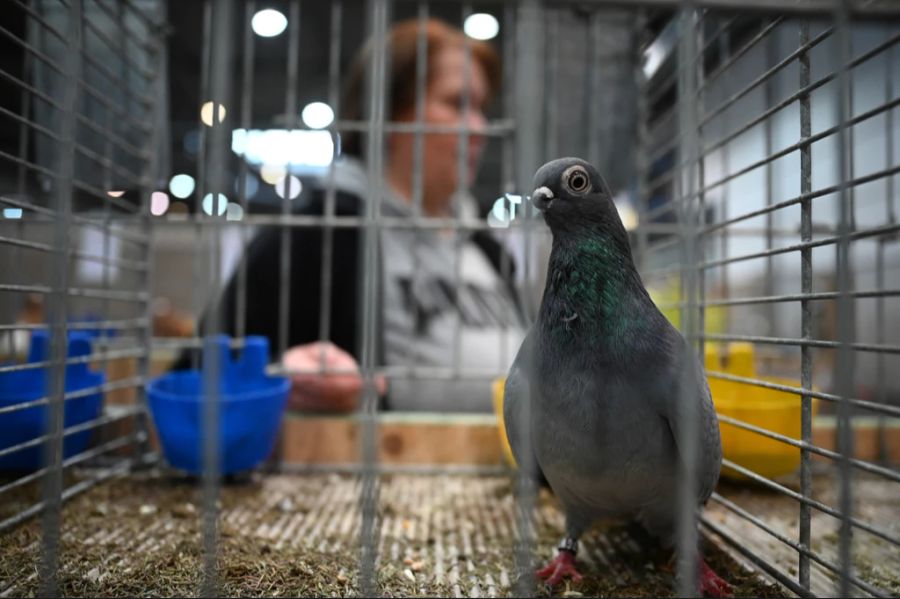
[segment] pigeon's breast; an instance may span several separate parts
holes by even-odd
[[[544,390],[535,415],[533,430],[536,454],[542,470],[556,493],[564,504],[594,513],[597,517],[628,514],[672,491],[676,469],[674,439],[666,421],[655,411],[637,386],[626,381],[607,380],[602,384],[575,374],[569,377],[570,384],[556,392],[556,397],[546,397]]]

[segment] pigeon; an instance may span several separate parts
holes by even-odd
[[[536,477],[545,477],[565,513],[565,535],[553,560],[536,574],[552,586],[569,577],[575,581],[582,579],[575,565],[579,537],[596,519],[628,517],[636,520],[668,547],[674,542],[677,497],[683,448],[679,448],[679,432],[686,423],[694,425],[696,444],[696,500],[699,508],[708,500],[718,480],[722,457],[718,423],[706,379],[697,354],[651,301],[634,264],[628,238],[605,181],[591,164],[579,158],[560,158],[543,165],[535,174],[531,202],[542,214],[554,237],[540,311],[526,336],[509,371],[504,392],[504,412],[508,440],[518,463]],[[729,596],[731,587],[699,557],[699,589],[709,596]],[[691,389],[688,402],[678,402],[681,388]],[[523,438],[526,426],[530,431],[530,443]]]

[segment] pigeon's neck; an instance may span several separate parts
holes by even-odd
[[[541,314],[544,325],[563,334],[614,342],[621,341],[634,331],[648,315],[645,304],[649,300],[633,261],[627,239],[614,235],[594,234],[554,235]],[[578,335],[579,330],[587,335]]]

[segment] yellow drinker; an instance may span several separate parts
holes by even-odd
[[[801,395],[739,382],[720,379],[710,375],[708,380],[714,404],[719,414],[797,440],[801,434]],[[775,477],[793,472],[800,464],[800,449],[782,442],[720,420],[720,428],[724,458],[765,477]],[[724,345],[707,343],[705,347],[705,365],[708,372],[718,372],[793,387],[800,387],[799,381],[783,377],[761,376],[756,373],[754,358],[754,345],[747,343],[733,343]],[[731,468],[723,467],[722,475],[728,478],[746,480],[744,476]],[[813,412],[818,407],[813,400]]]
[[[717,413],[795,439],[800,439],[801,404],[800,395],[708,376],[709,385]],[[720,422],[720,428],[724,458],[766,477],[775,477],[793,472],[799,466],[800,449],[725,422]],[[707,370],[799,388],[799,381],[780,377],[760,376],[756,374],[753,345],[748,343],[733,343],[724,345],[707,343],[705,347],[705,365]],[[493,401],[503,455],[509,465],[515,467],[515,460],[507,440],[503,415],[504,376],[493,381]],[[725,466],[721,474],[728,478],[746,480],[744,476]],[[813,411],[818,407],[813,400]]]

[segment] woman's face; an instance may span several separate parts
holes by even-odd
[[[447,47],[438,53],[430,66],[433,70],[424,103],[424,120],[427,125],[466,126],[469,131],[464,159],[465,181],[460,182],[459,147],[460,135],[453,133],[428,133],[424,135],[423,184],[423,207],[426,213],[434,215],[446,214],[451,206],[453,193],[460,187],[469,187],[474,180],[485,140],[478,132],[483,130],[486,120],[484,112],[488,96],[488,81],[483,69],[474,57],[470,57],[467,78],[466,51],[461,47]],[[390,143],[391,159],[406,168],[411,179],[415,136],[411,134],[393,134]],[[397,115],[399,121],[415,121],[415,106]],[[464,109],[468,86],[468,111]]]

